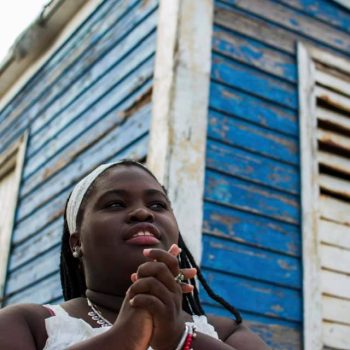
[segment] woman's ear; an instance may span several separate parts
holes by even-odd
[[[78,258],[80,258],[82,255],[81,245],[80,234],[77,230],[76,232],[72,233],[69,238],[69,243],[70,247],[73,257]]]

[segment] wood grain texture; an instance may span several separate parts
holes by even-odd
[[[297,141],[293,138],[246,122],[237,118],[233,118],[224,114],[213,111],[209,111],[208,137],[219,140],[233,146],[239,147],[249,151],[294,165],[298,164],[299,158]]]
[[[221,237],[250,245],[252,246],[269,250],[292,256],[300,256],[300,240],[299,227],[296,225],[292,225],[244,211],[231,208],[212,202],[206,201],[204,207],[204,218],[203,229],[205,233],[215,236]]]
[[[299,176],[297,167],[286,164],[282,164],[279,162],[263,156],[224,144],[214,140],[208,139],[207,146],[207,167],[217,170],[221,172],[273,188],[295,194],[299,193]]]
[[[206,234],[203,238],[203,251],[202,266],[208,268],[226,272],[264,282],[270,282],[274,284],[288,287],[292,287],[297,289],[301,287],[301,278],[300,263],[299,259],[272,252],[258,248],[254,248],[241,243],[225,240],[218,237],[211,237]],[[230,260],[230,264],[226,263]]]
[[[295,196],[282,193],[253,184],[249,182],[232,177],[207,170],[206,175],[206,184],[205,199],[211,200],[246,211],[277,219],[283,222],[298,224],[299,222],[299,204],[298,200]]]
[[[299,292],[293,289],[274,286],[270,284],[248,279],[233,275],[227,274],[217,271],[204,269],[206,279],[214,290],[218,291],[223,298],[236,307],[244,312],[246,311],[291,321],[298,321],[301,317],[301,297]],[[202,295],[204,302],[211,305],[215,304],[204,292]]]
[[[246,93],[219,83],[212,81],[210,85],[210,107],[216,110],[224,112],[227,114],[243,119],[267,128],[293,136],[297,136],[296,113],[290,110],[261,99],[248,92]]]

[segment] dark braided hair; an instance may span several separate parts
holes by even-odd
[[[84,272],[79,259],[74,258],[70,249],[69,240],[70,235],[66,218],[66,211],[65,209],[60,262],[60,276],[64,299],[68,300],[79,297],[85,297],[86,286]],[[182,250],[179,256],[179,260],[180,268],[196,268],[198,279],[209,296],[227,309],[231,313],[235,316],[237,324],[242,323],[242,318],[240,314],[235,308],[222,298],[213,292],[204,277],[200,269],[197,265],[192,255],[186,245],[180,233],[178,245]],[[183,294],[183,310],[192,315],[205,315],[204,311],[199,298],[199,292],[196,284],[196,280],[193,278],[188,281],[194,288],[192,293]],[[94,182],[89,188],[86,193],[80,207],[77,220],[78,228],[82,220],[84,208],[88,197],[93,188]],[[158,182],[155,176],[146,168],[134,161],[130,160],[124,160],[115,165],[137,166],[143,169],[147,172]],[[162,186],[165,193],[167,195],[166,189]],[[109,170],[107,169],[104,173]]]

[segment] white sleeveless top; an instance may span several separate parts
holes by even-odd
[[[87,322],[82,319],[72,317],[59,305],[43,305],[53,311],[55,315],[46,319],[45,320],[46,329],[48,336],[46,344],[43,350],[63,350],[70,346],[105,332],[110,327],[92,328]],[[192,315],[193,323],[196,327],[197,331],[213,337],[213,338],[218,339],[218,335],[213,326],[208,323],[206,316],[200,316]],[[148,350],[152,350],[151,346]]]

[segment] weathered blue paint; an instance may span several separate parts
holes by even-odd
[[[298,40],[323,48],[338,55],[350,58],[350,11],[329,0],[217,0],[215,6],[212,46],[212,65],[210,91],[204,209],[202,269],[216,292],[238,308],[251,326],[275,349],[302,350],[302,277],[300,217],[300,191],[298,103],[297,93],[298,89],[296,46]],[[213,301],[202,290],[202,295],[208,311],[228,316],[229,312]]]
[[[143,159],[147,156],[151,110],[151,98],[156,40],[156,29],[158,1],[154,0],[145,2],[140,0],[105,0],[87,20],[65,42],[0,113],[0,151],[4,149],[25,130],[29,130],[29,139],[13,236],[6,288],[6,304],[28,301],[42,303],[60,300],[62,296],[58,273],[58,267],[63,208],[74,183],[100,163],[128,157]]]

